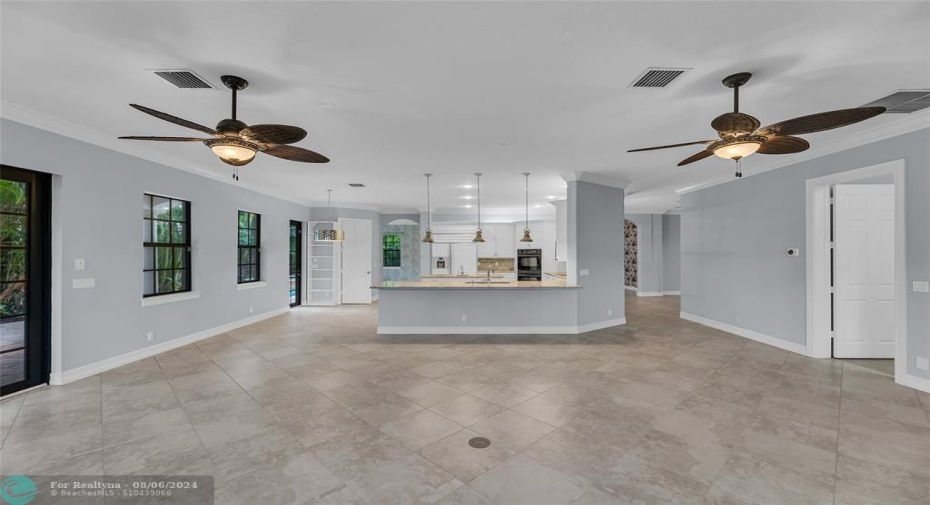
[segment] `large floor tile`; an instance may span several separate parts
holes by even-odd
[[[380,430],[399,441],[412,450],[418,450],[423,447],[463,429],[463,426],[429,410],[421,410],[386,423],[380,426]]]
[[[548,505],[563,505],[568,503],[581,493],[582,488],[574,483],[568,476],[549,468],[530,458],[518,454],[470,483],[477,491],[499,505],[525,505],[529,504]]]
[[[454,476],[462,482],[469,482],[496,466],[515,454],[515,450],[506,444],[500,444],[492,442],[490,446],[481,449],[472,447],[467,444],[471,438],[482,436],[469,429],[464,429],[420,449],[419,453],[428,460]]]

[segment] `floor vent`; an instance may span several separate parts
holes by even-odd
[[[214,87],[205,80],[190,70],[152,70],[154,74],[164,79],[178,88],[185,89],[211,89]]]
[[[360,188],[365,187],[365,185],[361,183],[349,183],[348,185],[351,187],[356,188]]]
[[[629,87],[640,88],[662,88],[667,86],[674,80],[689,70],[685,68],[652,68],[647,69],[631,83]]]
[[[926,90],[900,90],[870,103],[863,105],[863,107],[880,106],[887,108],[886,113],[912,113],[930,107],[930,89]]]

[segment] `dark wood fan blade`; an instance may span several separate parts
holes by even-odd
[[[295,161],[309,163],[328,163],[330,160],[325,156],[309,150],[297,147],[285,145],[276,145],[263,150],[264,153],[280,158]]]
[[[703,141],[699,141],[684,143],[646,148],[629,150],[626,152],[638,152],[656,150],[670,148],[685,146],[701,144],[709,144],[715,142],[712,140],[707,140]]]
[[[704,150],[678,163],[678,166],[683,166],[703,159],[713,155],[713,152],[708,150]]]
[[[201,142],[205,140],[211,140],[203,138],[181,137],[171,137],[149,136],[122,136],[118,139],[141,140],[154,141],[177,142]]]
[[[289,144],[298,142],[307,136],[307,132],[301,128],[293,126],[274,124],[261,124],[249,126],[238,133],[245,139],[254,142],[269,144]]]
[[[855,108],[831,111],[804,116],[773,124],[760,129],[757,133],[765,135],[797,135],[818,132],[845,126],[869,119],[886,111],[885,107],[860,107]]]
[[[213,135],[217,135],[217,133],[214,129],[165,113],[146,107],[136,104],[130,104],[130,106],[140,111],[169,122],[192,129]]]
[[[801,152],[807,150],[810,146],[809,142],[799,137],[785,136],[776,136],[770,138],[762,144],[757,153],[774,155],[777,154],[791,154]]]

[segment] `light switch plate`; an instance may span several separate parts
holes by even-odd
[[[918,292],[930,292],[930,282],[924,281],[913,281],[913,291]]]
[[[81,271],[85,269],[85,259],[83,258],[77,258],[74,263],[74,267],[75,271]]]
[[[73,289],[87,289],[95,287],[95,278],[84,278],[80,279],[73,279]]]
[[[588,276],[590,272],[589,273],[589,269],[581,269],[579,273],[580,276]]]

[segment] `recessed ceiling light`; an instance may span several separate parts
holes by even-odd
[[[547,196],[546,197],[546,198],[552,200],[550,199],[554,199],[558,198],[557,196],[553,195],[549,195]]]
[[[537,204],[533,206],[536,208],[541,208],[542,206],[541,204]]]
[[[462,188],[467,189],[472,189],[474,185],[466,184],[462,186]]]
[[[461,197],[461,198],[469,200],[473,198],[473,196],[469,195],[465,195]]]
[[[332,109],[336,108],[336,104],[335,104],[331,102],[319,102],[317,105],[321,108]]]
[[[472,208],[472,205],[468,204],[464,205],[465,208]]]

